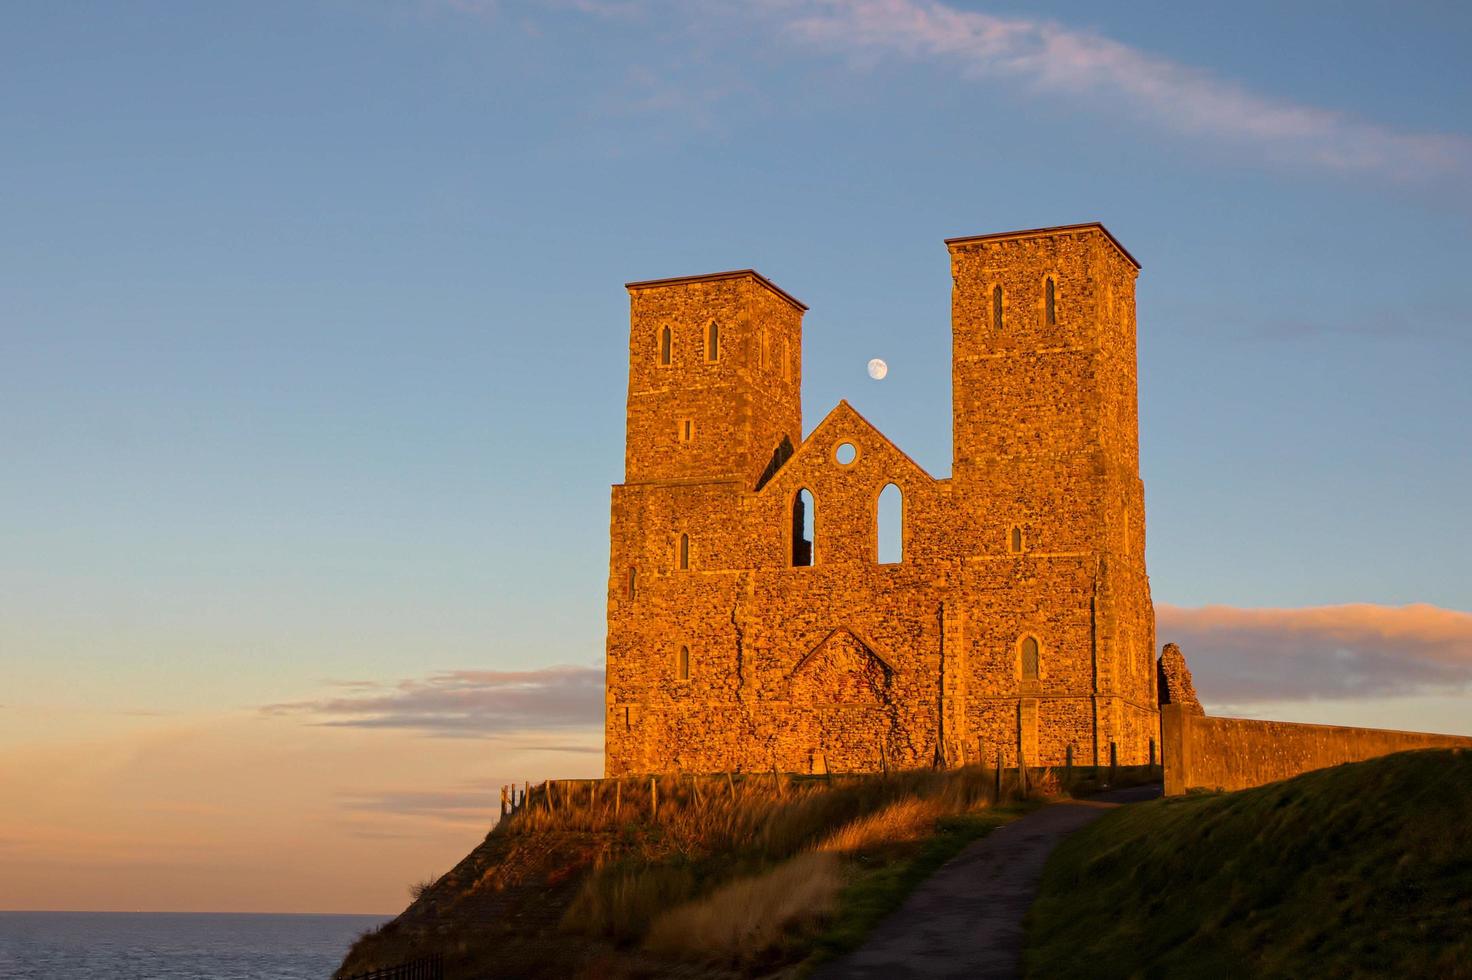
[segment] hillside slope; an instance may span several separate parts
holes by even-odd
[[[534,786],[533,801],[498,826],[450,872],[426,887],[399,917],[356,942],[337,975],[347,976],[440,953],[449,980],[497,976],[621,978],[667,976],[714,978],[765,975],[817,953],[847,949],[927,872],[975,838],[1035,804],[1015,801],[1057,791],[1054,783],[1019,788],[1009,774],[999,801],[994,772],[971,769],[815,778],[762,775],[614,780]]]
[[[1070,838],[1050,858],[1037,900],[1029,914],[1025,963],[1029,976],[1154,977],[1250,977],[1361,976],[1472,977],[1472,751],[1424,749],[1313,772],[1286,781],[1239,792],[1169,798],[1118,810]]]

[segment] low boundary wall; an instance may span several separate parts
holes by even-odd
[[[1162,751],[1165,796],[1179,795],[1195,788],[1237,790],[1284,779],[1307,771],[1413,749],[1457,747],[1472,748],[1472,737],[1386,730],[1193,715],[1177,704],[1161,705]]]

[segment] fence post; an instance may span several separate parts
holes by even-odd
[[[995,784],[995,802],[1000,803],[1002,796],[1002,775],[1003,757],[1000,745],[997,750],[996,760],[996,764],[994,772]]]
[[[651,818],[657,817],[658,796],[657,777],[651,777],[650,785],[651,797]]]
[[[616,822],[619,819],[621,807],[621,793],[622,777],[615,784],[614,818]]]
[[[503,784],[500,788],[500,814],[502,818],[506,817],[508,804],[507,795],[507,787]]]

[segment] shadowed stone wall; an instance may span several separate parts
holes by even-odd
[[[1166,704],[1161,706],[1165,795],[1178,795],[1196,788],[1231,790],[1243,789],[1287,778],[1303,772],[1413,749],[1459,747],[1472,748],[1472,737],[1195,715],[1186,706]]]
[[[1107,763],[1113,741],[1121,765],[1144,764],[1158,730],[1153,610],[1144,564],[1144,504],[1138,471],[1133,258],[1098,224],[949,241],[953,282],[953,473],[939,480],[925,471],[843,401],[803,440],[800,401],[802,304],[751,270],[632,284],[625,481],[612,489],[608,614],[606,768],[608,775],[671,770],[866,770],[1002,757],[1004,764],[1062,765],[1070,745],[1078,764]],[[889,483],[902,493],[902,562],[877,562],[877,500]],[[802,545],[793,502],[803,490],[813,495],[811,548]],[[1038,647],[1035,672],[1023,652],[1029,636]],[[836,453],[845,444],[857,454],[846,463]]]

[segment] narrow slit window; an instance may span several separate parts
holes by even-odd
[[[1036,680],[1039,676],[1039,643],[1033,636],[1027,636],[1021,642],[1021,663],[1022,679],[1027,680]]]
[[[631,567],[628,572],[627,591],[629,600],[635,600],[637,593],[637,568]]]
[[[876,552],[878,562],[882,564],[901,563],[904,559],[904,548],[903,493],[896,484],[889,483],[880,491],[876,506]]]
[[[1054,278],[1050,276],[1045,280],[1045,325],[1050,326],[1056,325],[1056,286]]]
[[[715,362],[719,360],[720,352],[720,343],[719,326],[716,321],[712,321],[708,326],[707,339],[707,349],[706,353],[708,361]]]
[[[997,285],[993,287],[992,296],[992,318],[994,330],[999,331],[1003,328],[1003,291],[1001,285]]]
[[[687,419],[681,421],[680,426],[680,441],[687,444],[693,440],[693,420]]]
[[[690,543],[688,534],[682,533],[679,538],[678,555],[679,568],[687,571],[690,567]]]
[[[677,661],[677,678],[681,681],[688,681],[690,678],[690,651],[688,646],[682,645],[679,650]]]
[[[814,564],[814,542],[815,512],[813,496],[806,488],[794,495],[792,511],[792,547],[791,562],[794,567],[806,567]]]
[[[1024,534],[1020,526],[1015,525],[1011,527],[1009,534],[1009,548],[1012,553],[1019,554],[1024,551],[1025,541]]]
[[[666,326],[662,328],[660,336],[660,363],[663,367],[671,365],[672,349],[672,333],[670,327]]]
[[[791,380],[793,375],[790,348],[790,344],[788,340],[784,339],[782,345],[782,375],[785,380]]]

